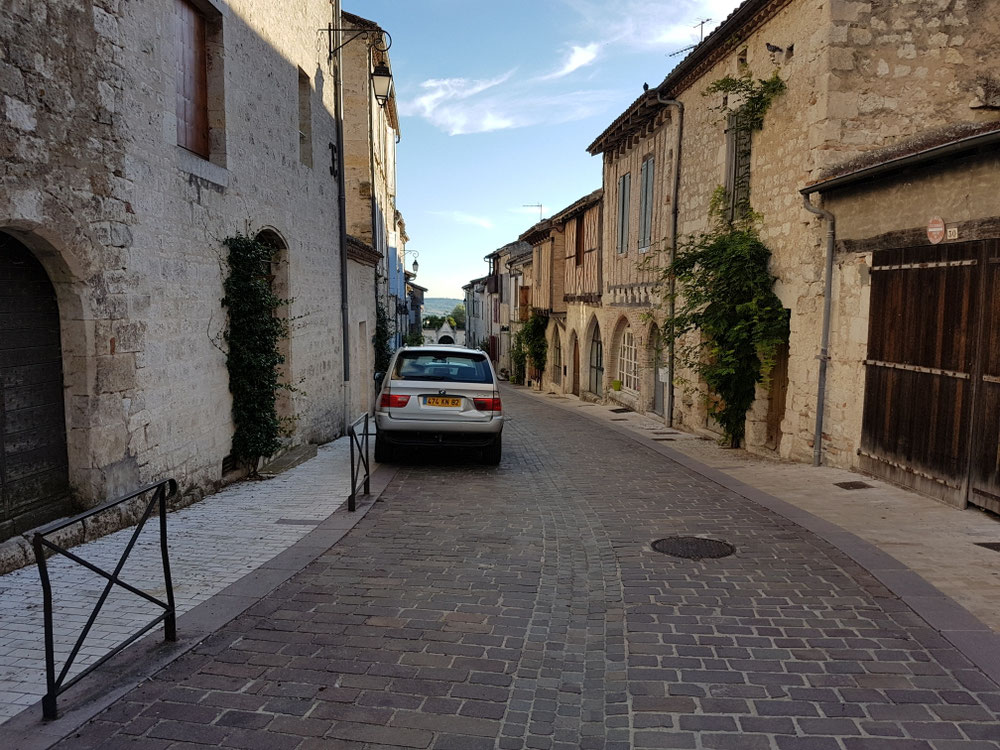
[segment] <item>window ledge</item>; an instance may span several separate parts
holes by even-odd
[[[229,174],[227,169],[219,166],[195,154],[180,146],[175,146],[175,163],[180,170],[225,189],[229,184]]]

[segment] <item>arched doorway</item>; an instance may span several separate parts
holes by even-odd
[[[455,344],[454,340],[451,336],[446,334],[447,335],[442,335],[439,339],[437,343],[440,344]]]
[[[580,394],[580,352],[579,343],[575,330],[571,336],[572,346],[572,384],[571,389],[573,394],[579,396]]]
[[[599,325],[595,322],[590,343],[589,370],[589,390],[596,395],[601,396],[603,392],[604,366],[604,358],[603,343],[600,332]]]
[[[70,508],[59,311],[55,291],[43,267],[27,247],[9,235],[0,231],[0,541],[69,512]]]

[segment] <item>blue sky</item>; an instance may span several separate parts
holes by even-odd
[[[601,185],[601,160],[586,153],[586,147],[641,93],[644,81],[655,87],[683,55],[668,55],[699,40],[698,21],[709,17],[706,34],[738,6],[737,0],[515,0],[344,0],[344,9],[379,23],[392,37],[390,55],[401,118],[401,141],[398,147],[398,204],[411,238],[407,249],[419,252],[418,283],[428,288],[428,296],[460,297],[462,285],[486,272],[483,256],[516,237],[538,220],[539,211],[524,204],[543,203],[543,216],[549,216]]]

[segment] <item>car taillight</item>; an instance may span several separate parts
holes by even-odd
[[[499,398],[475,398],[473,399],[475,407],[478,411],[489,411],[498,412],[502,410],[501,399]]]
[[[410,396],[408,395],[400,395],[389,393],[382,393],[380,401],[380,407],[398,408],[405,407],[409,400]]]

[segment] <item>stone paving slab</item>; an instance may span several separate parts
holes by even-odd
[[[717,748],[787,750],[996,750],[1000,745],[1000,687],[893,592],[838,548],[772,511],[615,430],[505,388],[505,459],[495,469],[460,460],[404,464],[372,510],[335,547],[59,745],[66,748],[214,746],[284,748],[574,748]],[[656,553],[649,543],[669,535],[712,536],[735,544],[735,555],[718,559],[686,560]]]
[[[195,504],[168,514],[170,560],[177,613],[186,613],[270,560],[285,561],[288,572],[295,572],[341,537],[346,522],[334,521],[341,530],[331,530],[325,519],[344,504],[350,491],[349,439],[343,438],[318,448],[318,456],[268,481],[246,481],[233,484]],[[0,576],[0,723],[38,702],[45,691],[42,597],[37,568],[33,566]],[[64,660],[103,588],[104,580],[64,558],[54,557],[48,561],[53,587],[56,660]],[[69,676],[97,661],[160,613],[158,608],[115,586]],[[157,524],[149,522],[122,573],[123,580],[165,598]],[[73,548],[74,553],[111,571],[134,529],[129,528]],[[285,551],[308,535],[315,550]],[[287,578],[275,572],[273,564],[270,571],[257,573],[277,583]],[[289,524],[282,521],[304,519],[310,522]],[[251,581],[240,581],[240,586],[249,587]],[[151,637],[162,638],[160,628]]]

